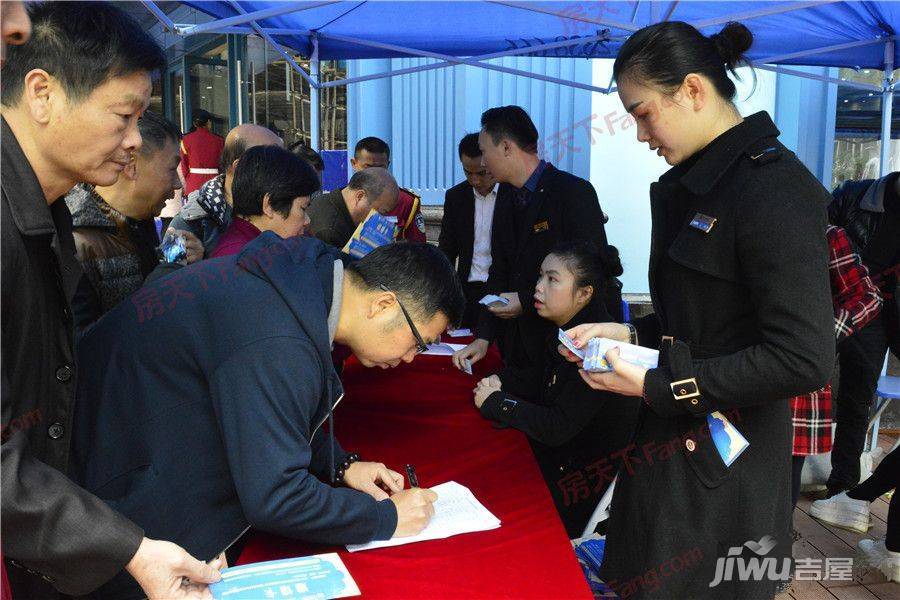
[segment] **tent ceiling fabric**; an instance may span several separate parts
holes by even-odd
[[[319,33],[319,59],[379,58],[408,56],[394,49],[375,48],[328,37],[329,34],[459,57],[487,54],[575,38],[592,37],[605,30],[612,39],[603,43],[587,42],[537,55],[601,58],[613,58],[625,37],[633,30],[664,19],[685,21],[699,26],[706,35],[717,32],[728,20],[739,20],[749,27],[756,39],[748,56],[752,62],[831,46],[848,45],[825,52],[778,60],[779,64],[869,68],[883,69],[885,43],[851,44],[889,38],[900,28],[900,2],[882,1],[803,2],[651,1],[532,2],[499,0],[495,1],[338,1],[322,6],[320,2],[293,2],[301,11],[258,20],[262,28],[302,30]],[[193,1],[188,4],[219,19],[239,14],[228,2]],[[269,31],[277,41],[307,56],[312,49],[309,35],[284,35]],[[247,13],[276,6],[280,3],[241,0],[237,2]],[[894,64],[900,63],[900,45],[896,45]],[[235,26],[252,33],[249,24]]]

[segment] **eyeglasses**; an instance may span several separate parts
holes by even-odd
[[[391,292],[387,287],[383,285],[378,286],[384,291],[394,293],[398,304],[416,340],[417,355],[427,351],[428,347],[415,326],[409,314],[402,303],[397,296],[395,292]]]

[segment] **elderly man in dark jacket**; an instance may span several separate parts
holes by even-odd
[[[80,330],[91,324],[129,295],[141,287],[144,280],[158,264],[157,247],[160,241],[154,220],[177,188],[181,186],[177,173],[179,161],[178,147],[179,133],[175,125],[151,111],[146,111],[137,125],[143,142],[141,149],[113,186],[76,185],[66,196],[66,203],[72,215],[73,231],[78,259],[84,269],[86,278],[79,287],[73,302],[76,328]],[[188,231],[180,231],[184,237],[188,263],[202,259],[203,249],[199,240]]]
[[[96,401],[82,406],[77,418],[73,476],[83,485],[156,536],[170,537],[201,557],[214,558],[249,527],[310,541],[336,544],[361,543],[417,533],[427,524],[434,492],[419,489],[402,491],[404,477],[379,463],[359,462],[336,442],[329,418],[343,396],[330,356],[335,341],[350,347],[363,365],[384,368],[411,361],[425,340],[436,340],[449,323],[460,319],[464,303],[460,286],[450,264],[437,247],[421,244],[391,244],[344,268],[338,251],[313,238],[296,237],[285,240],[267,231],[246,246],[240,254],[202,261],[148,284],[91,328],[79,344],[79,355],[93,358],[79,380],[79,395]],[[137,594],[138,589],[124,576],[101,591],[102,596]]]
[[[139,527],[67,477],[76,382],[71,299],[82,273],[76,261],[69,212],[61,197],[79,180],[110,186],[142,142],[136,124],[150,97],[150,72],[166,65],[162,51],[124,12],[105,3],[46,3],[29,6],[35,36],[24,45],[11,47],[2,69],[2,271],[4,282],[2,289],[2,548],[15,599],[52,598],[59,592],[74,595],[87,594],[126,568],[151,599],[201,597],[199,588],[189,594],[181,585],[183,575],[204,583],[217,579],[217,574],[173,544],[145,538]]]
[[[313,200],[308,211],[310,219],[310,229],[313,235],[328,244],[340,249],[348,243],[359,224],[363,222],[373,209],[383,215],[388,214],[396,207],[399,189],[393,176],[385,168],[373,167],[356,172],[345,187],[321,195]]]

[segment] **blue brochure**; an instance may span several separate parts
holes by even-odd
[[[326,554],[242,565],[222,570],[222,580],[209,586],[215,600],[325,600],[359,595],[360,591],[337,553]]]
[[[376,248],[392,243],[395,239],[397,228],[393,220],[380,214],[373,209],[367,217],[357,228],[343,250],[356,258],[361,258]]]
[[[716,411],[707,415],[707,419],[709,426],[712,439],[726,466],[730,466],[746,449],[749,445],[746,439],[730,422],[722,413]]]

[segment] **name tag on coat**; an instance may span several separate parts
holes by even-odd
[[[709,233],[718,219],[697,212],[690,223],[690,226],[706,233]]]
[[[533,231],[536,233],[549,230],[549,223],[546,219],[538,222],[533,225]]]

